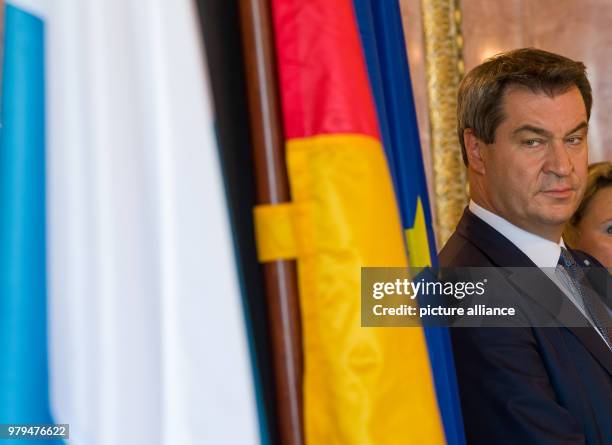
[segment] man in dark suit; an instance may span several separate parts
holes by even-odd
[[[569,306],[572,317],[584,319],[584,326],[489,328],[453,328],[451,333],[468,444],[559,445],[564,444],[612,444],[612,360],[610,315],[601,299],[592,297],[597,293],[581,279],[597,262],[587,255],[566,249],[561,238],[563,228],[580,202],[585,187],[588,160],[587,133],[592,100],[584,65],[555,54],[533,49],[521,49],[498,55],[473,69],[460,84],[458,103],[458,132],[468,173],[471,200],[456,230],[440,253],[440,265],[444,267],[538,267],[536,278],[526,282],[517,281],[509,283],[518,298],[525,296],[543,301],[544,308],[556,300]],[[597,290],[605,293],[605,284]],[[548,307],[554,317],[554,308]]]

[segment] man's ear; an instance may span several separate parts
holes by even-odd
[[[485,167],[482,155],[482,151],[486,148],[484,142],[476,136],[471,128],[466,128],[463,133],[464,143],[468,160],[468,164],[471,169],[480,174],[485,174]]]

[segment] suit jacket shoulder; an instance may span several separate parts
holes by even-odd
[[[612,354],[592,328],[451,328],[451,334],[466,432],[469,444],[585,444],[600,445],[612,443],[612,411],[608,408],[612,403]],[[439,254],[440,267],[535,267],[534,263],[505,237],[466,209],[456,230]],[[564,298],[557,287],[542,273],[541,288],[559,293],[559,298]],[[588,258],[579,253],[575,256],[582,262]],[[522,289],[528,293],[531,289],[531,282]]]

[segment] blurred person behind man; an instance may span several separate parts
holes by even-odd
[[[586,190],[582,202],[566,226],[563,236],[565,242],[571,247],[585,252],[594,257],[608,269],[612,268],[612,161],[591,164],[589,168]]]

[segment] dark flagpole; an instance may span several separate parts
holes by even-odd
[[[267,0],[240,0],[240,8],[252,137],[254,157],[257,204],[277,204],[291,201],[284,155],[284,147],[276,68],[275,64],[270,5]],[[295,261],[274,261],[263,264],[268,303],[272,341],[277,398],[278,424],[280,440],[283,445],[303,445],[302,410],[302,352],[296,266]]]

